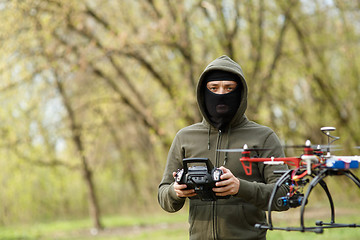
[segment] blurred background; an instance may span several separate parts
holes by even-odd
[[[252,120],[271,127],[285,144],[304,144],[308,138],[315,144],[326,144],[326,139],[319,129],[324,126],[337,127],[334,135],[342,137],[337,143],[343,150],[342,154],[360,154],[354,147],[360,145],[360,83],[360,2],[333,0],[280,0],[276,1],[254,0],[121,0],[0,0],[0,183],[0,226],[41,221],[54,221],[60,219],[89,218],[93,228],[102,228],[104,216],[141,213],[145,211],[162,212],[157,202],[157,188],[162,176],[169,147],[176,132],[183,127],[201,120],[196,102],[195,89],[198,77],[209,62],[222,55],[228,55],[241,65],[248,83],[249,93],[247,116]],[[360,198],[358,189],[346,179],[334,182],[335,193],[351,202]],[[292,150],[286,154],[297,156],[302,153]]]

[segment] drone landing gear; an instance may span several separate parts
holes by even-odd
[[[300,220],[301,228],[305,229],[304,222],[304,218],[305,206],[304,202],[308,199],[311,192],[318,183],[323,188],[326,193],[329,200],[331,211],[331,219],[330,223],[325,223],[322,221],[318,221],[316,222],[316,226],[323,229],[328,228],[335,228],[356,227],[360,227],[360,225],[356,224],[341,224],[335,223],[335,214],[333,201],[327,186],[323,179],[328,176],[337,175],[344,175],[348,177],[350,179],[360,188],[360,181],[352,172],[348,170],[340,171],[335,171],[332,169],[324,169],[320,171],[320,172],[310,183],[309,187],[305,195],[304,200],[305,200],[301,206],[301,210]]]
[[[309,187],[305,195],[304,199],[307,201],[313,188],[318,184],[322,187],[326,194],[328,198],[330,206],[331,214],[331,222],[327,225],[331,225],[335,223],[335,210],[333,201],[330,193],[326,183],[322,180],[327,176],[328,176],[328,169],[324,169],[316,176],[313,179],[310,183]],[[301,229],[306,229],[305,225],[304,224],[304,219],[305,205],[303,204],[301,205],[300,214],[300,221]],[[315,225],[319,226],[318,224]],[[322,228],[324,227],[319,227]]]
[[[320,171],[317,175],[309,175],[313,178],[309,185],[309,187],[304,197],[301,201],[300,216],[300,227],[274,227],[272,222],[272,218],[271,214],[275,196],[280,187],[287,181],[291,180],[292,176],[297,169],[294,170],[282,171],[274,172],[282,175],[278,180],[275,185],[272,193],[269,200],[268,209],[268,221],[267,225],[257,224],[254,226],[257,228],[272,230],[297,231],[306,232],[323,233],[323,230],[329,228],[344,228],[346,227],[351,228],[360,227],[360,225],[356,224],[341,224],[335,223],[335,210],[334,203],[326,183],[323,179],[328,176],[335,175],[344,175],[351,179],[360,189],[360,181],[352,172],[348,170],[342,171],[335,171],[332,169],[324,169]],[[326,223],[322,221],[316,221],[316,226],[310,227],[305,227],[304,220],[305,206],[307,203],[311,192],[318,183],[325,192],[329,201],[331,214],[331,218],[330,223]]]

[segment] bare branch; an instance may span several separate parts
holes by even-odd
[[[282,49],[284,41],[285,35],[286,30],[288,26],[288,17],[294,5],[290,4],[289,5],[285,11],[284,15],[284,19],[279,35],[276,45],[274,53],[272,62],[269,67],[266,75],[259,84],[259,88],[257,97],[255,101],[256,104],[258,105],[262,103],[264,98],[266,95],[262,93],[264,93],[266,89],[271,83],[271,81],[273,74],[276,70],[276,68],[282,54]],[[257,108],[253,110],[256,114]]]

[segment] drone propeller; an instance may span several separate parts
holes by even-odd
[[[329,149],[332,151],[338,151],[343,149],[338,148],[341,146],[339,145],[330,145],[330,147],[327,145],[309,145],[311,146],[303,145],[283,145],[283,148],[286,149],[291,148],[295,148],[302,149],[310,147],[311,148],[315,150],[321,150],[325,151]],[[360,150],[360,147],[359,148]]]
[[[339,145],[328,145],[330,144],[325,145],[321,145],[311,144],[310,140],[308,140],[304,143],[306,144],[298,145],[283,145],[283,148],[311,148],[315,150],[322,150],[335,149],[341,146]]]
[[[243,148],[233,149],[219,149],[216,151],[223,152],[236,152],[253,151],[264,151],[271,150],[271,148],[257,148],[256,146],[252,148],[248,148],[247,144],[245,144]]]
[[[339,137],[338,137],[330,135],[330,132],[332,132],[336,130],[336,128],[334,127],[324,127],[320,128],[321,132],[325,134],[328,138],[328,144],[326,145],[315,145],[311,144],[310,140],[305,141],[305,145],[298,145],[282,146],[285,148],[311,148],[315,150],[328,151],[334,151],[341,150],[339,145],[332,145],[333,142],[341,138]]]
[[[283,145],[281,146],[285,149],[292,148],[297,148],[302,149],[307,148],[311,148],[318,151],[339,151],[341,150],[339,145],[317,145],[311,144],[310,140],[308,140],[304,143],[306,144],[298,145]],[[274,148],[268,147],[270,148],[259,148],[256,146],[255,146],[252,148],[248,148],[247,144],[245,144],[243,148],[233,149],[219,149],[216,151],[223,152],[235,152],[254,151],[265,151],[273,149]],[[360,147],[356,147],[359,149],[360,149]]]

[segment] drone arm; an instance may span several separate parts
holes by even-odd
[[[240,161],[243,162],[264,162],[268,164],[272,162],[283,162],[287,164],[287,165],[294,166],[297,168],[299,167],[301,159],[297,157],[274,157],[272,158],[241,158]]]

